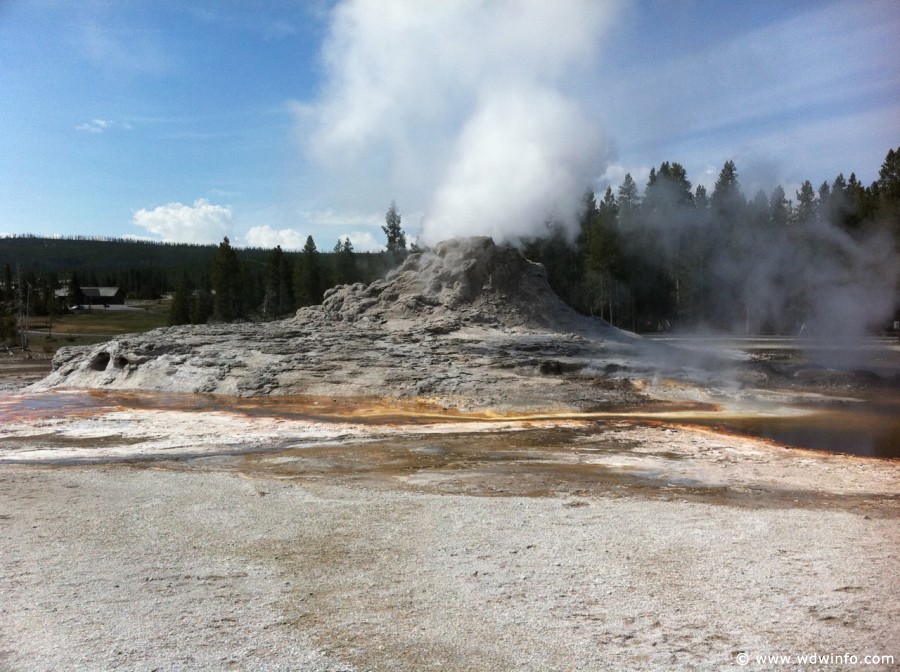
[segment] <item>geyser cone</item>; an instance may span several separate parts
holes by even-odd
[[[399,268],[389,274],[385,280],[366,286],[361,284],[336,288],[328,293],[322,306],[328,316],[351,321],[364,319],[394,322],[394,327],[407,327],[413,322],[425,326],[442,324],[444,329],[469,323],[511,327],[573,330],[605,325],[612,336],[614,331],[605,323],[580,316],[551,290],[543,265],[528,261],[512,246],[497,246],[489,236],[452,239],[437,243],[431,251],[411,254]]]

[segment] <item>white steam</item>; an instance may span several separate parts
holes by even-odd
[[[443,180],[432,201],[422,236],[430,243],[437,238],[478,234],[491,236],[497,241],[509,240],[530,233],[538,233],[549,214],[563,222],[574,222],[581,197],[596,175],[596,160],[602,157],[599,134],[574,102],[548,90],[515,88],[492,92],[484,97],[460,135]]]
[[[369,203],[349,202],[348,206],[370,208],[396,198],[408,210],[425,212],[421,239],[428,244],[455,235],[489,234],[502,241],[540,233],[548,216],[570,220],[583,192],[603,173],[609,153],[575,93],[588,65],[594,63],[598,45],[621,3],[616,0],[569,0],[557,4],[539,0],[458,0],[425,4],[417,0],[345,0],[335,8],[324,56],[328,79],[321,98],[314,106],[298,108],[298,119],[306,130],[309,154],[330,172],[335,197],[367,199]]]

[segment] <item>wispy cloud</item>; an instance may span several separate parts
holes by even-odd
[[[780,161],[801,148],[800,138],[790,138],[810,126],[827,127],[830,122],[900,99],[900,47],[895,37],[900,31],[900,14],[893,3],[860,1],[849,11],[845,3],[832,3],[733,38],[672,55],[666,61],[632,65],[623,63],[602,72],[593,107],[604,117],[617,138],[622,155],[644,159],[653,153],[656,164],[665,159],[688,162],[681,150],[705,154],[704,161],[733,158],[736,150],[767,147]],[[852,145],[838,134],[819,139],[827,158],[844,151],[852,152]],[[883,143],[882,153],[892,146],[900,130],[900,120],[883,129],[871,129]],[[787,142],[774,148],[765,140],[781,134]]]
[[[278,16],[281,12],[262,11],[250,5],[243,7],[240,3],[229,6],[224,3],[216,3],[210,6],[195,6],[188,4],[184,8],[193,18],[218,30],[240,30],[247,31],[267,42],[276,41],[294,36],[301,32],[295,20],[297,10],[309,17],[315,16],[316,11],[312,4],[312,0],[306,0],[295,8],[290,8],[289,18]]]
[[[76,130],[90,133],[99,134],[113,129],[122,130],[132,130],[132,126],[128,123],[105,119],[97,118],[90,121],[80,124],[75,127]]]
[[[293,24],[285,20],[277,20],[263,26],[261,30],[265,40],[270,41],[280,40],[297,34],[298,30]]]
[[[340,228],[369,227],[379,226],[384,223],[384,213],[364,213],[356,211],[336,211],[331,209],[313,210],[300,212],[300,217],[310,225],[318,227]]]
[[[158,37],[153,33],[135,26],[118,28],[103,22],[107,17],[93,16],[82,25],[82,51],[87,58],[99,67],[125,73],[159,75],[170,69],[170,58]]]

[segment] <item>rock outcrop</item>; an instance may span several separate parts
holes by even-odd
[[[279,322],[175,327],[121,337],[90,348],[61,348],[55,359],[53,373],[31,388],[75,387],[196,392],[244,396],[263,395],[370,396],[438,399],[443,404],[471,408],[588,408],[640,400],[630,379],[653,372],[655,365],[648,362],[653,346],[600,320],[580,316],[557,297],[548,284],[544,268],[523,258],[515,248],[495,245],[489,237],[445,241],[427,252],[411,254],[400,267],[375,283],[343,286],[328,291],[322,305],[300,309],[295,317]]]

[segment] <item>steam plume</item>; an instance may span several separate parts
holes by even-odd
[[[335,8],[324,57],[329,79],[320,102],[303,112],[311,125],[308,150],[334,175],[335,183],[354,184],[355,197],[380,204],[393,196],[409,210],[425,212],[421,238],[429,244],[449,236],[490,234],[500,241],[540,233],[549,214],[569,222],[581,195],[603,171],[609,152],[574,92],[586,64],[594,63],[599,40],[615,15],[619,1],[575,0],[554,4],[539,0],[462,0],[424,5],[417,0],[345,0]],[[335,186],[345,203],[354,195]]]
[[[646,191],[637,219],[624,230],[623,243],[629,253],[676,282],[681,330],[710,328],[740,334],[772,333],[798,335],[819,350],[825,342],[833,349],[858,344],[871,331],[889,324],[897,304],[896,284],[900,262],[887,224],[877,221],[848,231],[842,219],[854,207],[840,191],[819,198],[814,210],[790,218],[786,199],[781,220],[776,220],[767,201],[763,193],[746,204],[736,183],[732,193],[723,193],[721,203],[708,207],[691,201],[690,182],[664,177],[661,165],[660,176]],[[627,285],[617,291],[632,291]]]
[[[433,199],[425,229],[426,237],[488,234],[498,241],[513,239],[525,233],[536,232],[550,212],[563,222],[573,222],[580,197],[591,183],[601,146],[598,133],[573,102],[550,91],[516,88],[492,92],[481,100],[476,111],[459,136],[453,158]]]

